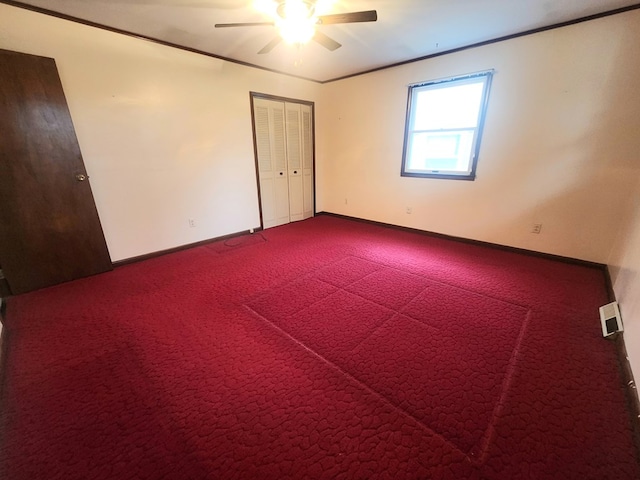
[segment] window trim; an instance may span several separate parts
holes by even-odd
[[[471,181],[475,180],[477,164],[486,115],[490,88],[494,70],[489,70],[470,74],[457,76],[413,84],[409,85],[404,134],[404,138],[401,169],[401,177],[433,178],[456,180],[466,180]],[[484,77],[484,88],[480,106],[479,119],[478,125],[475,129],[474,142],[472,149],[471,167],[469,173],[460,174],[448,173],[440,173],[436,170],[430,171],[425,173],[412,171],[407,171],[406,166],[411,132],[410,128],[412,121],[412,111],[414,91],[423,87],[467,80]],[[444,133],[450,130],[443,130]]]

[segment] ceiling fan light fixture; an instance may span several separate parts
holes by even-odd
[[[281,36],[287,43],[294,44],[306,44],[314,37],[317,20],[313,3],[303,0],[285,0],[278,4],[277,11],[279,18],[275,20]]]
[[[277,23],[279,32],[284,41],[291,44],[306,44],[312,39],[315,33],[315,22],[310,22],[308,19],[304,21],[293,21],[287,19]]]
[[[334,51],[342,45],[316,28],[320,25],[329,25],[368,22],[377,22],[377,11],[373,10],[332,14],[323,13],[332,5],[335,0],[254,0],[254,5],[257,10],[271,17],[272,21],[224,23],[215,24],[215,28],[236,27],[252,27],[275,26],[279,32],[279,36],[275,37],[257,53],[264,54],[271,52],[282,40],[299,46],[313,40],[330,51]]]
[[[283,19],[298,20],[308,19],[314,16],[315,8],[313,3],[305,0],[283,0],[278,3],[277,10],[278,15]]]

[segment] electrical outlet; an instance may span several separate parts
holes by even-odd
[[[412,207],[406,207],[406,213],[408,214],[412,214]]]
[[[191,228],[197,227],[196,226],[196,224],[194,219],[189,219],[188,221],[190,229]]]
[[[348,200],[346,197],[344,200],[344,204],[347,205],[348,204]]]
[[[536,223],[537,224],[533,224],[531,229],[531,233],[536,234],[541,234],[542,224]]]

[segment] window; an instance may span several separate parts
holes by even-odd
[[[414,85],[409,87],[408,107],[401,175],[406,176],[474,180],[485,111],[492,72],[481,73]]]

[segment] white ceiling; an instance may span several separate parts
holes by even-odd
[[[342,47],[332,52],[313,42],[300,48],[281,43],[268,54],[258,55],[258,51],[276,36],[276,28],[269,26],[215,29],[215,23],[256,22],[271,20],[255,9],[252,0],[30,0],[21,2],[2,2],[15,5],[24,4],[144,36],[255,66],[322,82],[491,40],[636,5],[639,0],[335,0],[328,14],[368,10],[377,10],[378,22],[319,26],[321,32],[342,43]]]

